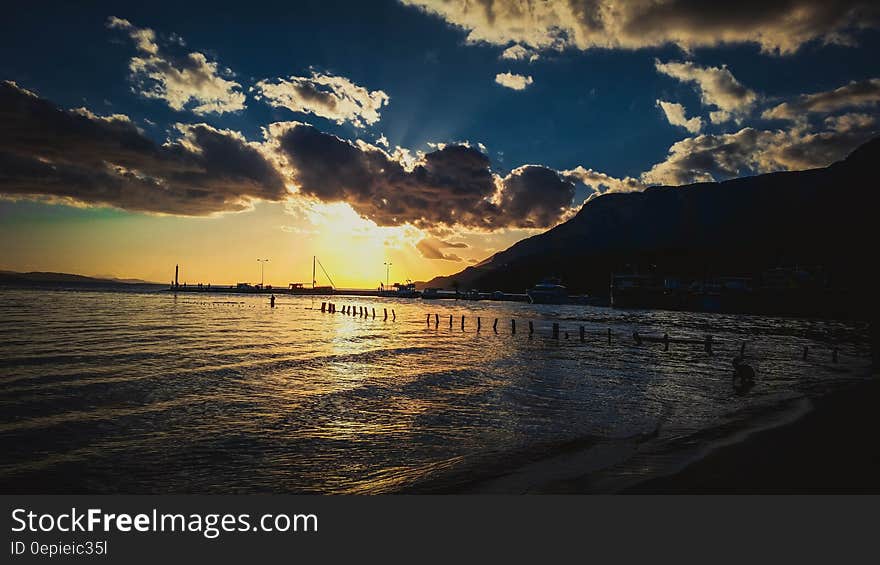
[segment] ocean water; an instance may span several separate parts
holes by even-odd
[[[682,445],[693,450],[791,411],[795,404],[870,375],[871,353],[865,324],[780,318],[492,302],[434,301],[333,297],[335,304],[377,308],[377,318],[320,312],[321,298],[281,296],[272,310],[266,296],[168,293],[154,289],[72,290],[0,288],[0,484],[3,492],[193,493],[353,493],[553,490],[553,484],[587,475],[646,477],[660,469]],[[757,385],[744,396],[731,389],[731,359],[745,341],[747,361],[757,370]],[[669,333],[675,341],[667,353],[659,342],[633,343],[633,329],[646,337]],[[715,337],[714,355],[709,356],[699,342],[707,333]],[[551,339],[552,323],[560,323],[561,339]],[[839,347],[840,361],[832,364],[831,348]],[[585,325],[586,341],[578,340],[579,325]],[[549,470],[542,462],[566,460]],[[517,319],[517,333],[511,334],[510,319]]]

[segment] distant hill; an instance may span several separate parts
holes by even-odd
[[[0,271],[0,284],[99,284],[104,285],[113,284],[117,285],[124,284],[160,284],[138,279],[99,278],[67,273],[47,272],[28,272]]]
[[[828,276],[830,285],[873,293],[878,194],[877,168],[880,163],[880,137],[855,150],[847,159],[824,168],[802,171],[773,173],[715,183],[651,187],[642,192],[605,194],[588,201],[573,218],[545,232],[521,241],[481,263],[450,276],[434,278],[421,286],[522,292],[545,276],[557,276],[572,291],[607,296],[611,273],[635,270],[695,277],[729,275],[753,276],[776,266],[820,266]]]

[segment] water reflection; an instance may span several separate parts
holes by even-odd
[[[320,312],[320,299],[281,296],[272,310],[265,297],[152,293],[0,290],[0,432],[5,456],[0,475],[9,489],[119,492],[385,492],[436,482],[450,485],[544,456],[560,446],[659,435],[681,436],[748,417],[787,398],[822,392],[839,381],[865,377],[871,364],[866,329],[858,324],[665,312],[625,312],[581,306],[533,306],[515,303],[338,299],[336,303],[377,309],[377,318]],[[738,397],[730,387],[730,360],[746,340],[748,360],[758,371],[758,385],[747,395]],[[673,343],[666,353],[661,342],[632,343],[634,328],[644,337],[668,332],[676,339],[700,340],[709,332],[715,337],[715,356],[708,356],[700,345]],[[831,341],[840,346],[840,363],[830,362]],[[551,339],[552,323],[560,323],[562,338]],[[510,333],[510,318],[519,319],[516,336]],[[809,344],[812,356],[804,361],[799,352]],[[586,342],[578,340],[579,325],[585,325]],[[528,335],[527,321],[534,321],[535,335]],[[482,331],[476,332],[476,316],[482,318]],[[615,337],[607,344],[608,327]]]

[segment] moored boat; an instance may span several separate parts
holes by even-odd
[[[568,293],[566,287],[560,284],[558,279],[547,278],[543,280],[531,288],[526,291],[530,303],[537,304],[561,304],[568,302]]]

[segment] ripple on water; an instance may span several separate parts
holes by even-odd
[[[40,291],[0,289],[0,433],[5,457],[0,472],[4,484],[17,490],[87,492],[379,492],[452,488],[570,447],[637,438],[649,433],[688,438],[745,421],[784,401],[817,393],[868,374],[870,351],[864,325],[838,322],[674,312],[624,311],[582,306],[535,306],[517,303],[357,299],[357,304],[380,311],[376,318],[321,313],[313,298],[284,297],[274,311],[258,296],[217,297],[149,292]],[[746,396],[735,396],[729,385],[729,361],[745,340],[749,362],[758,370],[759,384]],[[674,343],[667,353],[658,342],[635,346],[630,335],[636,327],[642,336],[670,335],[695,342],[712,333],[716,356],[707,356],[699,343]],[[554,321],[571,339],[550,339]],[[381,308],[395,309],[397,320],[382,320]],[[830,363],[831,347],[840,348],[840,364]],[[516,334],[511,336],[509,319],[521,320]],[[585,326],[586,342],[578,340],[579,325]],[[801,357],[804,345],[811,349],[807,361]],[[528,335],[527,321],[532,320],[536,333]],[[476,316],[482,317],[482,331],[476,332]],[[498,318],[497,334],[490,326]]]

